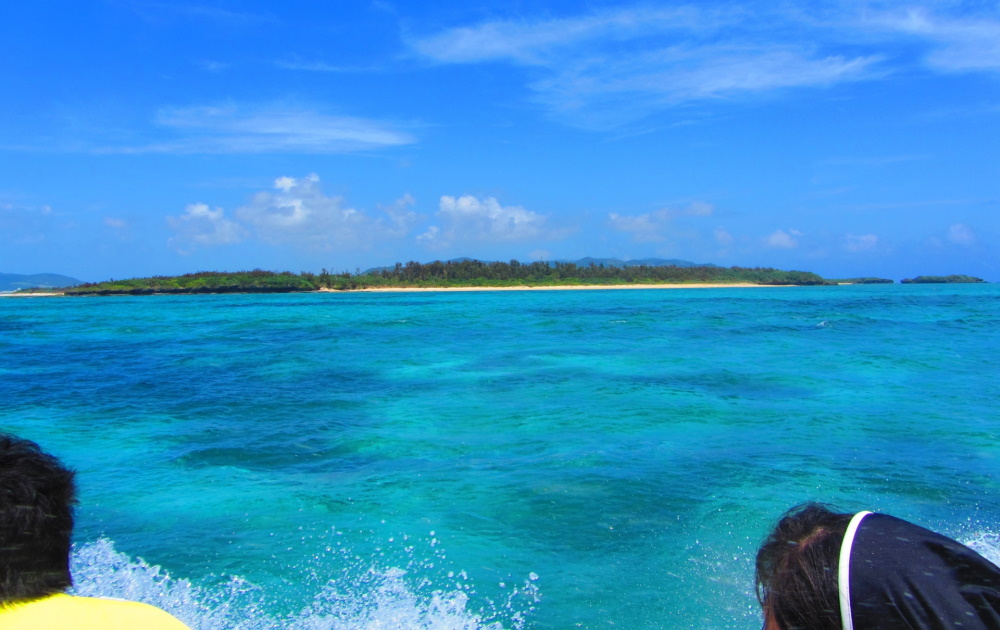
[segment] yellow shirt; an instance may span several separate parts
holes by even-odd
[[[29,602],[0,607],[0,630],[49,630],[189,630],[187,626],[169,614],[156,607],[137,602],[109,599],[70,596],[65,594],[57,594]]]

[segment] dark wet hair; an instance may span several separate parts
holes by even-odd
[[[853,514],[835,513],[820,503],[807,503],[792,508],[784,514],[758,550],[755,575],[757,596],[766,614],[770,614],[782,630],[842,630],[838,586],[839,555],[842,541]]]
[[[5,433],[0,433],[0,605],[12,602],[35,599],[66,591],[72,584],[69,566],[69,559],[76,498],[75,472],[65,466],[56,458],[43,452],[36,443]]]

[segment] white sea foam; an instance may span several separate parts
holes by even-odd
[[[535,573],[519,588],[510,588],[506,602],[499,606],[487,601],[483,610],[476,611],[470,596],[475,591],[462,571],[448,590],[430,589],[430,578],[396,567],[380,568],[372,564],[356,563],[341,570],[341,577],[318,586],[312,599],[298,611],[278,611],[262,589],[239,577],[213,581],[212,585],[199,585],[187,580],[173,577],[159,567],[116,550],[111,540],[101,539],[75,548],[72,560],[75,594],[94,597],[113,597],[149,603],[168,611],[196,630],[261,630],[275,628],[294,630],[374,630],[379,629],[420,630],[522,630],[538,596]]]
[[[987,559],[1000,567],[1000,534],[989,532],[977,532],[959,541],[968,546]]]

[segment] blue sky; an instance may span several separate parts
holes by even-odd
[[[996,2],[594,2],[376,2],[179,0],[38,0],[2,3],[0,18],[0,272],[57,272],[88,280],[212,270],[341,270],[462,256],[506,260],[665,257],[720,264],[809,270],[831,277],[966,273],[1000,281],[1000,5]]]

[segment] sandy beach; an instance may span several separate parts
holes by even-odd
[[[631,290],[654,289],[700,289],[723,288],[775,288],[790,287],[799,285],[763,285],[744,283],[721,284],[717,283],[706,283],[704,284],[641,284],[619,285],[569,285],[547,286],[461,287],[387,287],[344,290],[323,288],[316,291],[321,293],[374,292],[461,292],[486,291],[551,291],[574,290]],[[0,293],[0,298],[8,297],[14,298],[61,297],[66,294],[59,292],[47,292],[43,293]]]
[[[480,291],[531,291],[576,290],[661,289],[693,289],[716,288],[752,288],[789,287],[798,285],[761,285],[746,283],[720,284],[641,284],[619,285],[569,285],[547,286],[519,286],[485,287],[390,287],[355,289],[347,292],[457,292]],[[320,289],[319,292],[346,292],[340,290],[332,289]]]

